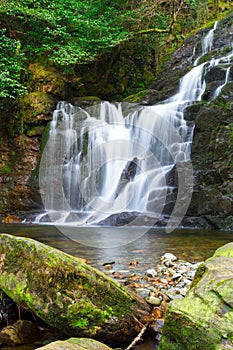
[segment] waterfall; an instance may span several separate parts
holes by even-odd
[[[153,219],[153,223],[164,213],[170,215],[168,225],[175,226],[180,223],[190,203],[192,190],[192,171],[190,155],[193,132],[193,123],[187,123],[184,118],[184,111],[187,106],[201,100],[206,87],[205,74],[214,66],[226,61],[229,56],[210,60],[198,65],[199,59],[211,50],[217,23],[202,40],[202,53],[195,61],[192,69],[181,79],[177,93],[168,99],[152,106],[143,106],[124,103],[111,103],[104,101],[86,109],[74,106],[66,102],[59,102],[53,114],[49,134],[49,138],[41,159],[40,172],[40,187],[46,213],[39,216],[36,221],[41,223],[49,218],[54,224],[91,225],[99,224],[113,215],[117,215],[123,212],[144,214]],[[229,77],[229,70],[227,70],[225,83],[226,85]]]
[[[196,66],[201,58],[209,52],[211,51],[213,44],[214,37],[214,33],[217,28],[217,26],[218,22],[216,21],[213,28],[209,30],[207,34],[206,34],[202,40],[201,44],[202,48],[202,52],[200,56],[198,56],[196,60],[194,62],[194,66]]]
[[[222,90],[224,86],[228,83],[229,79],[231,66],[229,66],[226,70],[226,74],[224,83],[218,87],[217,88],[214,92],[212,99],[213,100],[217,97],[218,97]]]

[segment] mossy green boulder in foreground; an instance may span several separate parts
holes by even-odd
[[[30,310],[49,325],[61,330],[63,334],[73,337],[87,337],[98,339],[104,343],[115,346],[122,343],[129,343],[140,330],[141,324],[148,324],[150,307],[139,297],[130,293],[127,289],[101,272],[84,263],[81,259],[75,258],[60,251],[28,238],[16,237],[5,234],[0,234],[0,289],[21,306]]]
[[[50,350],[112,350],[109,347],[99,342],[92,339],[80,338],[71,338],[65,341],[57,341],[49,344],[39,349]]]
[[[160,343],[159,350],[214,350],[233,349],[233,243],[230,243],[216,250],[215,254],[199,267],[194,278],[191,288],[184,299],[175,300],[170,304],[166,313],[162,339]]]

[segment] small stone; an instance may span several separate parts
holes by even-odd
[[[192,280],[188,279],[184,279],[183,281],[185,285],[189,286],[192,282]]]
[[[106,275],[110,275],[115,273],[115,270],[111,269],[110,270],[106,270],[105,273]]]
[[[112,270],[112,265],[110,264],[106,264],[102,266],[105,268],[103,269],[108,270]]]
[[[175,273],[172,277],[173,280],[180,279],[178,278],[182,277],[180,273]]]
[[[157,272],[153,269],[148,269],[145,274],[147,275],[145,276],[152,277],[153,278],[157,276]]]
[[[168,271],[170,275],[174,275],[175,274],[175,270],[171,268],[168,268],[167,271]]]
[[[149,295],[146,299],[146,301],[150,304],[155,306],[159,306],[161,303],[161,299],[152,295],[150,297]]]
[[[136,290],[137,294],[141,296],[141,297],[145,299],[149,296],[150,292],[151,291],[145,288],[137,288]]]
[[[169,267],[174,266],[174,262],[177,261],[177,257],[172,254],[168,253],[166,253],[161,257],[161,261],[164,265]]]
[[[163,278],[161,278],[160,281],[161,283],[167,285],[165,284],[169,284],[168,283],[167,279]]]
[[[118,273],[121,274],[128,274],[131,272],[128,270],[119,270]],[[130,275],[133,276],[133,274]]]

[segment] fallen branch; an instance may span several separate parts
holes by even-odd
[[[143,335],[147,329],[147,327],[143,326],[143,327],[140,332],[136,337],[131,343],[125,350],[129,350],[133,348],[131,347],[134,347],[141,339],[142,341],[142,337]]]

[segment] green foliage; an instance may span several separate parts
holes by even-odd
[[[12,26],[13,28],[17,22],[18,26],[16,33],[20,39],[25,52],[39,56],[44,56],[57,65],[61,67],[65,67],[79,63],[88,62],[94,60],[101,50],[111,47],[118,44],[127,37],[128,33],[123,24],[124,20],[130,14],[126,9],[119,10],[118,1],[113,5],[109,4],[109,1],[102,1],[92,0],[88,2],[72,0],[68,2],[59,0],[49,1],[37,0],[39,1],[23,0],[21,1],[11,1],[11,6],[5,2],[0,5],[0,10],[6,17],[13,19]]]
[[[231,1],[185,0],[158,1],[152,0],[118,0],[114,1],[106,0],[90,0],[86,1],[80,0],[0,0],[0,33],[1,37],[0,48],[0,108],[7,99],[14,99],[26,93],[26,79],[31,77],[24,75],[23,67],[33,62],[43,62],[44,66],[54,66],[71,77],[75,77],[77,65],[97,61],[101,55],[126,42],[130,44],[130,40],[138,43],[139,50],[143,51],[145,59],[143,62],[144,66],[148,64],[148,72],[142,74],[140,70],[135,74],[133,66],[131,76],[128,72],[132,68],[128,67],[127,73],[133,86],[137,83],[138,90],[129,93],[148,88],[148,75],[155,72],[166,58],[167,54],[176,48],[190,31],[210,19],[215,19],[222,7],[228,11],[232,8]],[[138,66],[143,67],[139,58]],[[139,56],[143,57],[141,51]]]
[[[19,96],[23,95],[26,91],[26,88],[21,84],[20,80],[22,69],[22,65],[24,57],[23,53],[20,52],[20,42],[16,40],[10,38],[6,36],[6,30],[2,29],[0,32],[1,39],[0,44],[0,107],[3,99],[8,98],[14,99]]]
[[[8,0],[1,0],[0,5],[0,14],[4,19],[1,23],[2,27],[7,27],[9,36],[19,39],[11,42],[19,45],[20,40],[24,52],[34,57],[44,57],[62,69],[73,68],[76,64],[94,61],[105,49],[118,45],[131,38],[141,30],[173,31],[182,33],[189,30],[196,25],[208,6],[207,0],[188,0],[180,1],[174,0],[167,2],[163,1],[145,0],[139,2],[134,0],[123,1],[95,0],[83,1],[72,0],[68,1],[60,0]]]

